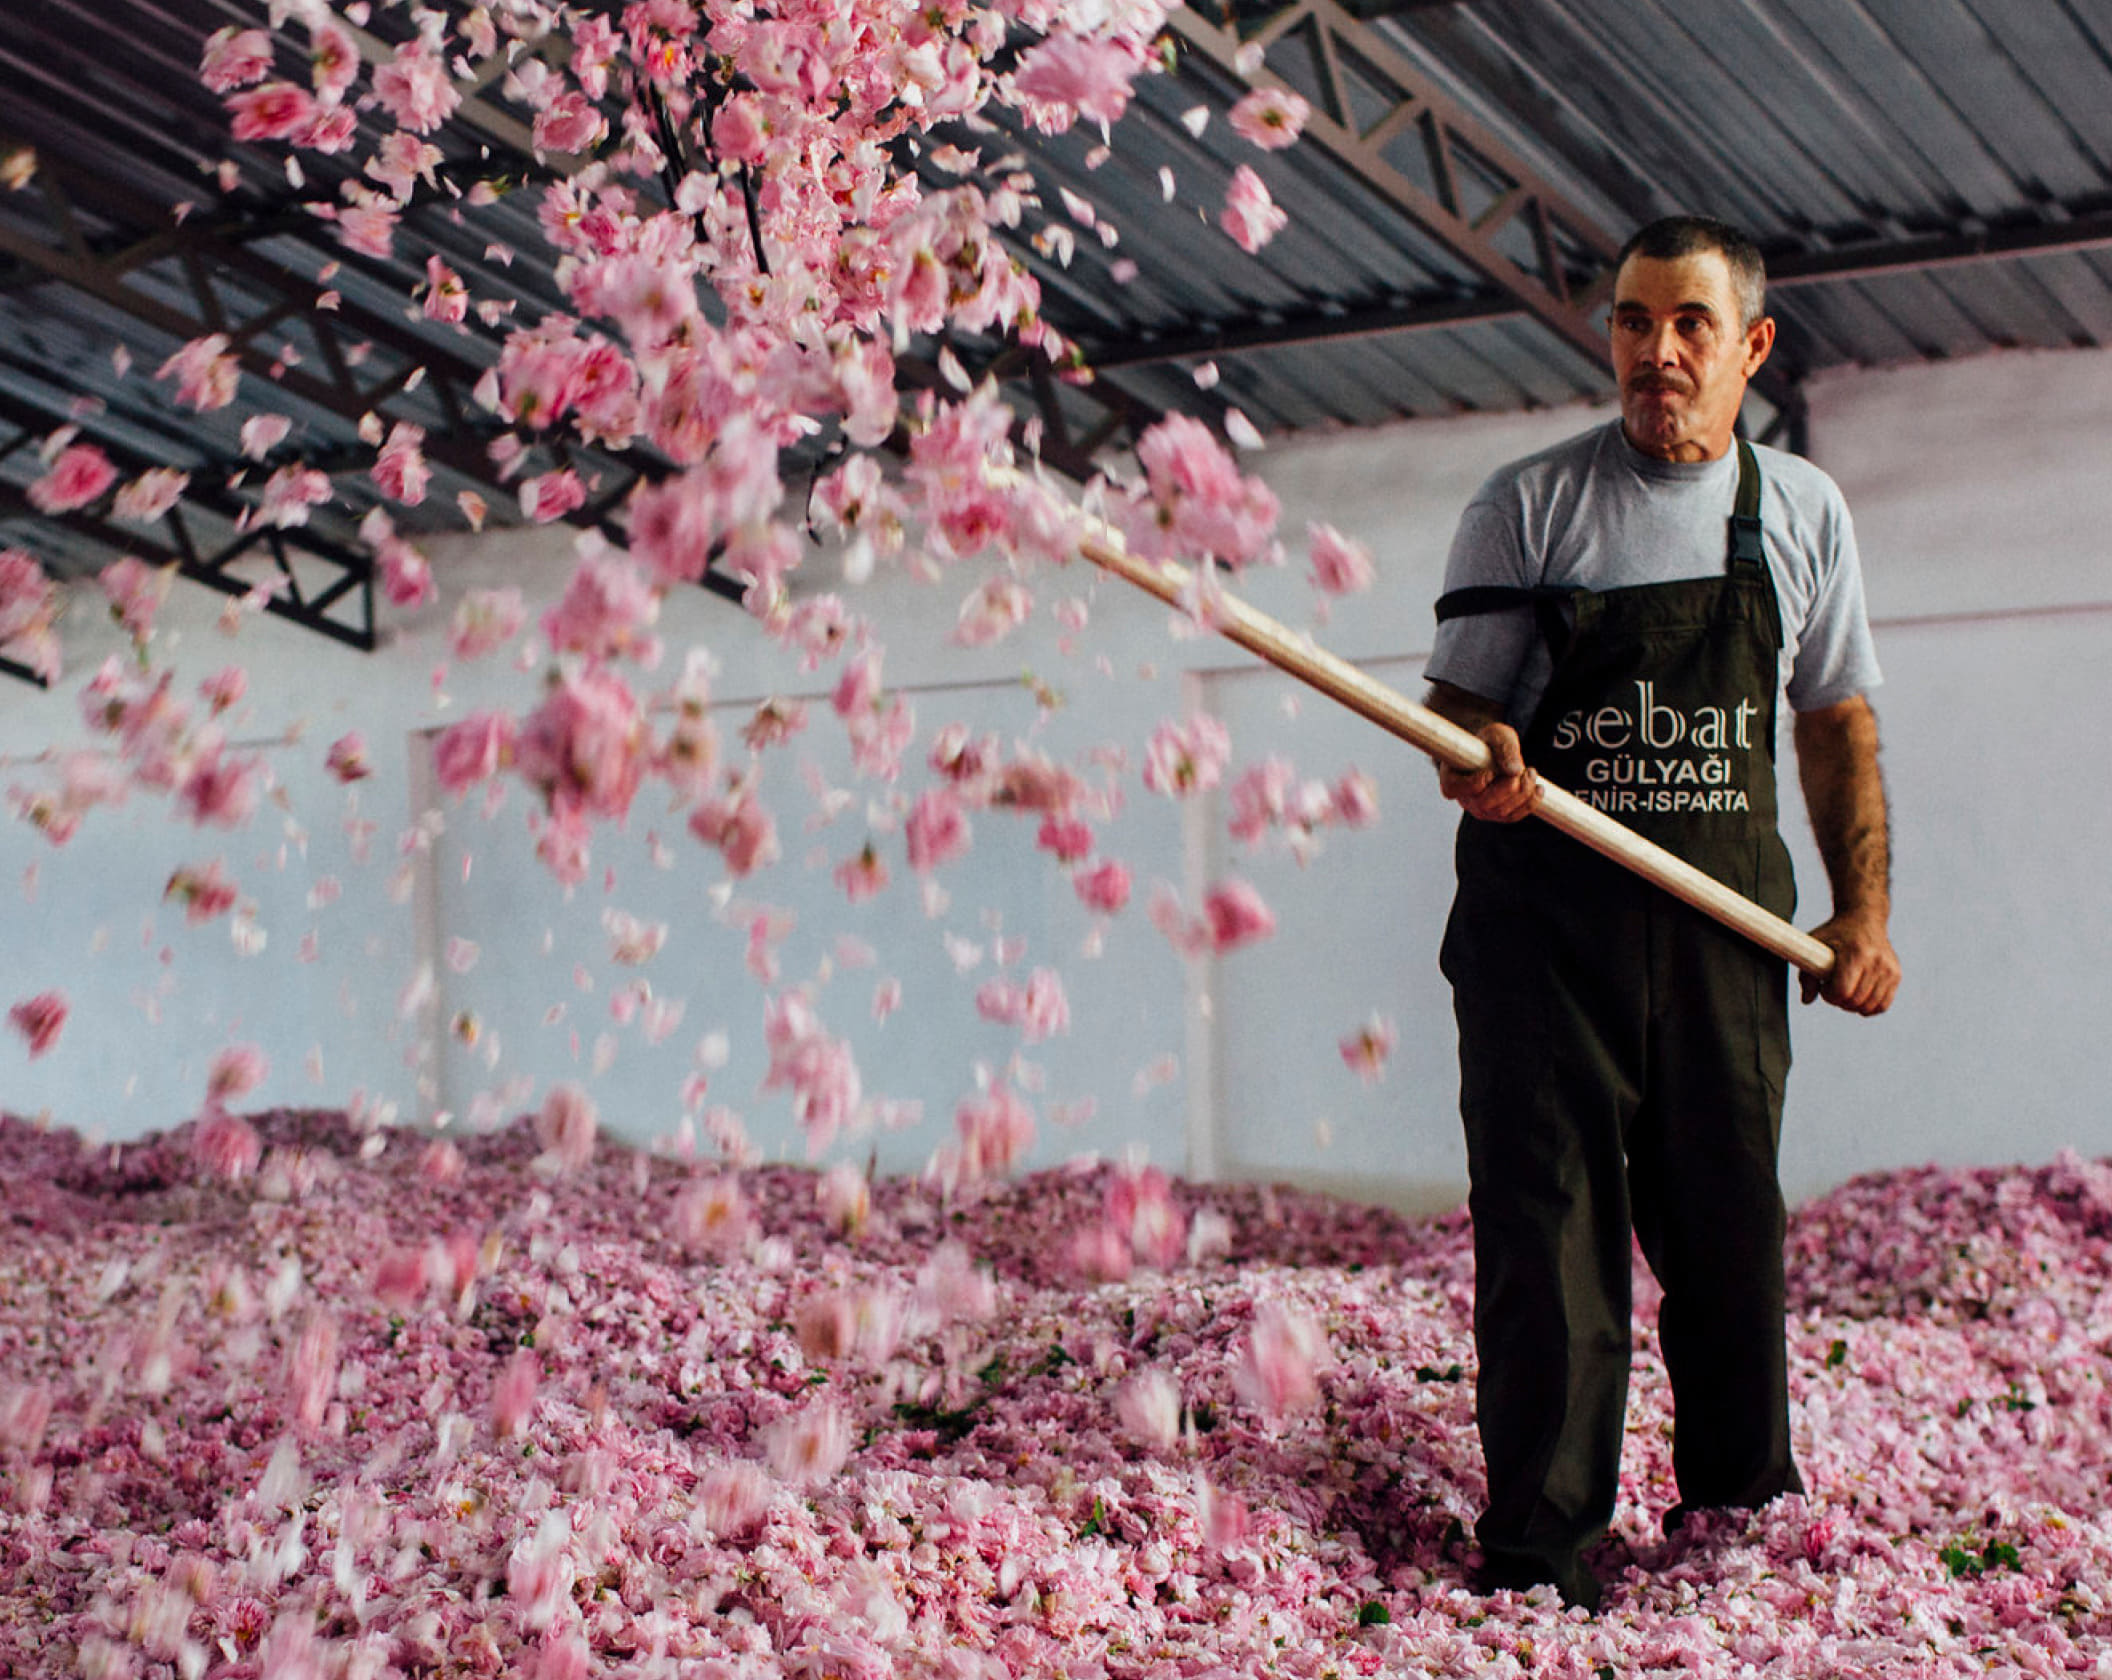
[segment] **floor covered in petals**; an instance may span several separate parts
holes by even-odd
[[[1051,1170],[947,1202],[907,1181],[857,1196],[794,1167],[718,1174],[602,1142],[586,1165],[562,1171],[523,1128],[442,1147],[323,1114],[257,1115],[262,1162],[230,1181],[186,1129],[116,1149],[7,1120],[0,1140],[0,1671],[105,1676],[992,1676],[2112,1673],[2110,1167],[2067,1157],[2040,1169],[1900,1173],[1857,1181],[1794,1215],[1790,1241],[1792,1403],[1807,1496],[1659,1537],[1670,1489],[1668,1400],[1643,1280],[1623,1493],[1596,1618],[1537,1594],[1478,1596],[1465,1585],[1478,1484],[1465,1218],[1421,1222],[1284,1190],[1174,1182],[1162,1192],[1192,1251],[1127,1275],[1087,1238],[1137,1186],[1104,1167]],[[1318,1330],[1310,1384],[1269,1385],[1261,1330],[1281,1320]]]

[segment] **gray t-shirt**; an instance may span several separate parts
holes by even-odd
[[[1547,585],[1601,590],[1723,573],[1727,562],[1727,524],[1737,496],[1737,450],[1703,463],[1668,463],[1636,452],[1616,420],[1496,471],[1462,514],[1448,558],[1444,587]],[[1851,518],[1839,489],[1823,471],[1802,457],[1755,445],[1763,486],[1761,509],[1765,552],[1784,625],[1783,680],[1791,707],[1808,711],[1853,698],[1881,682],[1867,617]],[[1552,663],[1531,609],[1522,605],[1440,623],[1425,675],[1505,706],[1506,719],[1524,731],[1548,682]]]

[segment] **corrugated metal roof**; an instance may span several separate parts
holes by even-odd
[[[2057,240],[2064,224],[2112,209],[2112,10],[2051,0],[1751,0],[1683,7],[1652,0],[1473,0],[1472,4],[1426,7],[1376,26],[1482,97],[1532,155],[1575,160],[1631,222],[1681,210],[1714,213],[1745,227],[1781,267],[1805,253],[1993,228],[2038,229]],[[1969,354],[2000,346],[2104,343],[2112,326],[2112,266],[2097,251],[1938,267],[1885,279],[1780,287],[1773,300],[1798,369]]]
[[[1113,402],[1135,413],[1239,409],[1266,432],[1562,403],[1609,389],[1587,337],[1529,313],[1501,266],[1579,281],[1637,221],[1676,210],[1704,210],[1748,227],[1784,274],[1774,296],[1787,372],[2112,339],[2112,8],[2070,0],[1486,0],[1396,0],[1391,15],[1359,27],[1329,11],[1345,117],[1342,143],[1257,152],[1223,120],[1245,83],[1187,36],[1178,74],[1144,78],[1110,149],[1089,125],[1055,137],[1005,127],[952,136],[988,156],[1024,152],[1043,189],[1020,242],[1054,326],[1106,360],[1096,387],[1053,386],[1072,438],[1091,436]],[[304,158],[305,194],[269,149],[231,144],[220,104],[195,78],[203,38],[222,23],[262,22],[267,0],[8,0],[0,8],[0,129],[108,186],[73,206],[86,246],[104,252],[173,225],[173,206],[193,203],[187,226],[280,280],[218,276],[216,294],[231,317],[283,309],[257,343],[319,371],[336,355],[293,294],[327,288],[372,323],[365,386],[427,354],[471,373],[494,360],[503,321],[456,334],[405,312],[433,251],[525,319],[562,306],[527,192],[473,208],[458,196],[467,181],[518,172],[526,117],[490,85],[478,91],[478,124],[438,135],[452,189],[421,193],[386,260],[349,254],[297,202],[332,191],[351,161]],[[240,471],[240,421],[266,407],[296,419],[284,451],[346,464],[339,503],[318,528],[342,540],[369,501],[354,414],[318,386],[308,396],[250,377],[236,408],[200,416],[174,407],[165,388],[111,367],[114,345],[158,366],[176,336],[19,260],[0,275],[0,394],[58,419],[77,407],[117,446],[224,475]],[[1215,223],[1228,180],[1242,163],[1260,172],[1291,223],[1258,255],[1243,254]],[[1275,18],[1267,69],[1326,108],[1321,62],[1278,8],[1247,6],[1247,27]],[[179,240],[127,276],[145,299],[195,314],[194,260]],[[433,387],[387,395],[389,413],[443,434],[462,427],[453,393]],[[62,564],[88,564],[94,542],[60,537],[18,511],[0,514],[0,542],[28,536]],[[1400,77],[1420,77],[1461,121],[1434,151],[1430,109],[1402,103]],[[1514,177],[1528,178],[1560,259],[1540,264],[1533,216],[1515,213]],[[0,228],[20,235],[49,212],[35,195],[0,195]],[[0,487],[26,484],[35,458],[21,450],[0,463]],[[403,12],[378,7],[369,28],[399,37],[413,27]],[[443,466],[430,517],[471,480]],[[1487,253],[1458,237],[1494,207]],[[1393,137],[1349,156],[1390,109]],[[1971,261],[1975,237],[2013,247],[1998,260]],[[1846,252],[1869,257],[1848,274],[1816,275]],[[1059,188],[1091,204],[1093,225],[1072,214]],[[1456,185],[1456,222],[1428,213]],[[225,190],[214,170],[228,156],[243,168]]]

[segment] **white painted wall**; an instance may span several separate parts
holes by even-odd
[[[645,794],[627,831],[597,838],[594,876],[565,900],[528,855],[519,788],[495,818],[454,806],[430,852],[399,857],[424,733],[480,704],[523,701],[535,680],[500,659],[434,679],[454,598],[476,584],[555,587],[567,539],[545,531],[433,546],[446,600],[397,624],[385,652],[364,657],[264,618],[224,641],[216,596],[179,584],[159,647],[187,684],[234,658],[253,673],[237,735],[267,747],[286,803],[234,836],[183,828],[146,800],[95,814],[67,849],[0,823],[0,937],[12,999],[55,985],[72,994],[75,1020],[42,1062],[0,1041],[0,1104],[119,1139],[194,1113],[212,1050],[232,1039],[264,1044],[274,1068],[258,1102],[389,1102],[404,1121],[465,1113],[481,1090],[534,1101],[554,1078],[586,1081],[611,1127],[641,1140],[674,1130],[698,1039],[722,1027],[734,1056],[710,1081],[768,1153],[802,1154],[781,1094],[760,1095],[762,988],[710,891],[720,868]],[[1097,1094],[1099,1117],[1072,1130],[1045,1125],[1037,1160],[1142,1142],[1156,1160],[1229,1176],[1294,1177],[1413,1205],[1455,1201],[1463,1188],[1448,1000],[1434,964],[1449,884],[1450,817],[1419,758],[1218,642],[1169,639],[1165,611],[1080,568],[1036,580],[1041,601],[1090,596],[1093,626],[1068,650],[1048,624],[971,654],[946,647],[958,589],[887,580],[856,596],[889,647],[888,680],[912,690],[923,726],[957,717],[1070,754],[1114,738],[1138,756],[1153,724],[1195,693],[1233,724],[1239,763],[1274,751],[1329,779],[1355,763],[1381,785],[1382,825],[1331,838],[1315,864],[1237,855],[1216,808],[1181,813],[1128,779],[1128,808],[1102,842],[1136,869],[1140,898],[1087,958],[1088,920],[1024,824],[984,815],[944,915],[927,919],[909,889],[851,908],[827,879],[890,789],[810,834],[802,759],[833,785],[847,776],[819,678],[799,673],[738,613],[699,592],[671,603],[661,627],[672,650],[703,640],[718,654],[726,733],[764,693],[814,698],[811,732],[772,771],[786,857],[737,896],[792,913],[783,980],[820,979],[823,1018],[853,1039],[870,1091],[925,1103],[921,1127],[847,1148],[912,1168],[950,1134],[953,1105],[1015,1048],[1015,1034],[977,1019],[971,993],[993,963],[958,976],[941,939],[1026,938],[1020,972],[1046,962],[1065,971],[1076,1023],[1069,1038],[1027,1050],[1048,1101]],[[2042,1159],[2064,1145],[2112,1153],[2112,1118],[2092,1076],[2097,1023],[2112,1018],[2112,896],[2094,862],[2112,803],[2097,744],[2112,720],[2095,646],[2112,624],[2096,548],[2112,517],[2112,355],[2077,352],[1838,376],[1814,386],[1814,450],[1855,507],[1888,684],[1879,695],[1897,829],[1897,939],[1909,973],[1898,1009],[1881,1023],[1800,1013],[1784,1161],[1793,1196],[1886,1164]],[[1425,423],[1279,444],[1260,460],[1283,496],[1295,551],[1307,518],[1325,518],[1373,543],[1383,582],[1319,633],[1388,681],[1417,692],[1444,551],[1457,510],[1490,468],[1603,417],[1582,410]],[[1141,914],[1154,876],[1194,889],[1228,868],[1253,878],[1282,918],[1275,940],[1186,973]],[[0,688],[0,787],[36,781],[36,754],[86,742],[71,695],[118,638],[85,596],[67,622],[69,677],[56,695]],[[674,932],[644,978],[685,1007],[681,1027],[657,1047],[608,1015],[620,984],[599,925],[607,906],[669,920]],[[156,900],[172,865],[217,855],[255,901],[265,952],[238,956],[224,921],[194,930]],[[1396,1021],[1401,1043],[1386,1081],[1366,1088],[1341,1065],[1334,1045],[1376,1008]],[[439,964],[434,1014],[398,1020],[399,993],[451,936],[480,947],[466,975]],[[354,799],[320,772],[323,748],[356,722],[377,765]],[[1251,586],[1258,605],[1303,624],[1312,604],[1300,564]],[[1796,827],[1807,923],[1821,919],[1822,876]],[[905,1007],[883,1026],[868,1009],[879,976],[903,980]],[[367,863],[354,859],[344,822],[352,809],[380,826]],[[1065,707],[1038,721],[1023,668],[1065,691]],[[832,952],[840,932],[876,947],[875,969],[845,969]],[[479,1021],[475,1051],[445,1031],[463,1011]],[[657,829],[679,862],[656,869],[647,834]],[[1141,1078],[1170,1054],[1181,1070],[1170,1085]]]

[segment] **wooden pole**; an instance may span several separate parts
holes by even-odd
[[[1211,602],[1213,625],[1222,635],[1453,768],[1470,772],[1487,767],[1490,749],[1477,736],[1417,703],[1230,595]],[[1540,778],[1534,815],[1814,976],[1830,973],[1835,956],[1829,947],[1583,801]],[[1176,607],[1187,605],[1191,579],[1185,569],[1171,562],[1152,562],[1133,556],[1116,542],[1089,537],[1079,547],[1087,559]]]

